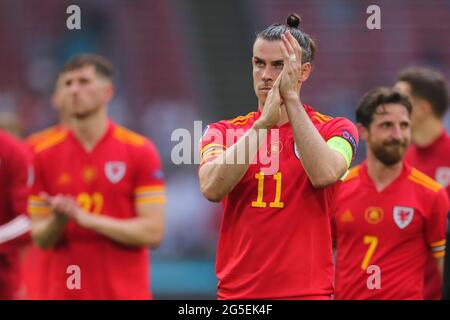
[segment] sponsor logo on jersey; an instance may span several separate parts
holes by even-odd
[[[366,209],[364,215],[366,221],[371,224],[377,224],[381,222],[383,220],[384,216],[384,212],[382,208],[376,207],[370,207]]]
[[[126,172],[126,163],[122,161],[110,161],[105,164],[105,174],[109,181],[114,184],[118,183],[124,176]]]
[[[90,183],[95,179],[96,175],[96,171],[95,167],[91,166],[86,166],[83,170],[83,179],[86,183]]]
[[[414,209],[410,207],[395,206],[393,210],[393,217],[394,221],[399,228],[402,229],[406,228],[412,221],[414,216]]]
[[[340,215],[340,221],[343,222],[353,222],[355,220],[350,210],[346,210],[345,212]]]
[[[61,186],[70,184],[71,180],[71,176],[66,172],[64,172],[58,177],[57,184]]]

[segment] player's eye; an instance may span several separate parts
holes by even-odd
[[[283,69],[284,65],[284,63],[282,62],[277,62],[273,63],[273,66],[277,69]]]
[[[391,123],[389,122],[383,122],[380,126],[383,128],[387,128],[391,127]]]
[[[404,123],[400,123],[402,124],[400,125],[402,129],[406,129],[409,128],[410,124],[407,122],[402,122]]]
[[[86,78],[82,78],[78,81],[82,84],[87,84],[91,81],[90,80]]]
[[[265,64],[262,60],[256,59],[255,58],[254,63],[257,67],[264,67],[265,65]]]

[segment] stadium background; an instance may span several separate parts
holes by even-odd
[[[116,96],[110,107],[110,114],[114,120],[151,138],[159,148],[164,165],[168,190],[168,205],[165,238],[161,247],[152,253],[152,287],[156,298],[215,298],[216,284],[214,261],[221,210],[219,205],[208,203],[198,191],[197,165],[174,165],[171,160],[172,141],[171,134],[177,127],[193,131],[193,120],[202,120],[203,124],[237,116],[255,110],[257,103],[253,92],[250,60],[255,32],[274,22],[284,22],[288,13],[295,12],[302,16],[301,27],[317,41],[318,51],[313,74],[303,88],[301,99],[323,113],[333,116],[341,115],[354,119],[354,109],[361,95],[374,86],[391,85],[398,70],[409,65],[426,65],[435,67],[450,78],[450,0],[400,0],[378,1],[348,0],[231,0],[225,1],[191,0],[105,0],[87,1],[43,0],[0,0],[0,124],[15,126],[22,137],[56,123],[57,118],[50,105],[50,96],[56,72],[63,62],[76,53],[95,52],[110,58],[116,67]],[[81,31],[69,31],[66,27],[66,8],[73,3],[81,7]],[[366,26],[366,7],[375,3],[381,7],[381,30],[368,30]],[[364,157],[364,145],[360,144],[357,163]],[[445,126],[450,127],[447,116]]]

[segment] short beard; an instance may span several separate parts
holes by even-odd
[[[371,149],[377,159],[385,165],[387,166],[391,166],[396,164],[402,160],[406,150],[407,146],[407,141],[398,141],[394,142],[383,143],[380,145],[371,145]],[[395,149],[388,147],[390,146],[396,146]]]
[[[78,120],[84,120],[90,117],[98,112],[101,108],[101,106],[98,106],[90,110],[86,111],[82,113],[76,113],[78,112],[73,113],[73,117]]]

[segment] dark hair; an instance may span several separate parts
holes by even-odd
[[[409,115],[410,113],[411,115],[412,107],[411,103],[408,97],[392,89],[385,87],[379,87],[369,91],[364,95],[359,104],[356,111],[356,118],[357,122],[362,124],[364,127],[368,128],[372,122],[374,114],[379,114],[383,113],[383,106],[390,103],[399,104],[403,105],[407,110]]]
[[[429,68],[421,67],[411,67],[402,71],[401,71],[397,78],[397,81],[403,81],[408,83],[411,88],[411,95],[426,100],[431,104],[433,113],[439,118],[442,118],[445,114],[448,108],[449,102],[449,96],[445,78],[440,72]]]
[[[281,40],[281,36],[287,31],[289,31],[299,43],[302,49],[302,63],[307,62],[312,62],[314,59],[316,51],[316,45],[312,38],[307,34],[303,32],[299,29],[299,25],[302,19],[296,14],[290,14],[287,19],[286,25],[276,23],[257,33],[256,39],[263,39],[269,41],[274,41]]]
[[[114,69],[112,63],[107,59],[99,55],[93,54],[81,54],[73,57],[67,62],[64,65],[60,70],[58,76],[64,73],[82,68],[86,66],[94,66],[97,74],[111,81],[113,80],[114,74]]]

